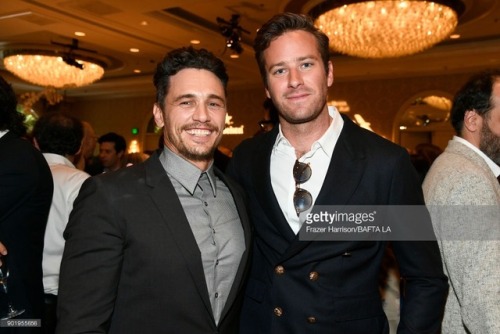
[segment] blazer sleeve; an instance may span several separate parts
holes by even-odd
[[[66,241],[61,267],[60,276],[58,302],[58,321],[56,334],[97,333],[107,333],[116,297],[123,257],[124,243],[123,231],[118,225],[115,208],[112,203],[113,195],[108,192],[102,182],[100,177],[92,177],[85,181],[77,198],[64,234]]]
[[[398,328],[398,333],[439,333],[445,305],[448,288],[447,278],[444,274],[439,249],[436,240],[427,241],[393,241],[392,244],[399,268],[402,280],[401,289],[401,299],[400,322]],[[395,166],[392,178],[389,205],[420,205],[423,211],[422,218],[418,223],[422,225],[422,229],[432,230],[432,224],[429,213],[425,207],[421,185],[417,175],[406,152],[402,152]]]

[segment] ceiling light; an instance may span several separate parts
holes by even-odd
[[[18,77],[33,84],[46,87],[65,88],[78,87],[90,84],[102,78],[104,71],[104,66],[98,61],[87,57],[85,58],[73,53],[57,53],[52,51],[32,50],[22,50],[18,51],[5,51],[3,62],[6,69]]]
[[[81,37],[86,36],[86,33],[78,31],[74,33],[75,35]]]
[[[137,48],[130,48],[129,51],[133,53],[137,53],[141,51]]]
[[[458,22],[458,18],[464,10],[464,4],[459,0],[437,0],[433,1],[411,0],[377,0],[373,1],[337,0],[327,0],[316,6],[309,12],[315,19],[315,25],[326,33],[330,39],[330,45],[333,50],[340,53],[365,58],[384,58],[410,55],[425,50],[447,38],[454,30]]]
[[[191,44],[196,45],[200,44],[202,42],[199,40],[194,39],[190,41]]]
[[[249,34],[250,32],[240,26],[239,23],[240,15],[236,14],[233,14],[230,20],[227,21],[219,17],[218,16],[216,20],[219,26],[220,32],[225,38],[226,45],[226,49],[231,49],[233,54],[240,54],[243,52],[243,48],[241,44],[241,33],[243,32]]]

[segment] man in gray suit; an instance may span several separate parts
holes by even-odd
[[[134,334],[203,333],[237,334],[242,294],[249,250],[250,230],[240,188],[213,166],[213,154],[222,136],[226,113],[226,87],[228,79],[224,63],[205,49],[181,48],[170,52],[158,66],[154,78],[157,93],[153,113],[157,125],[164,128],[164,147],[143,163],[90,178],[82,186],[65,232],[66,243],[61,268],[58,305],[58,334],[86,333]]]
[[[459,228],[466,232],[459,238],[449,238],[446,234],[438,240],[445,270],[451,282],[443,323],[443,333],[457,334],[464,333],[500,333],[500,293],[499,289],[500,275],[500,242],[498,238],[498,213],[493,219],[492,225],[485,226],[488,222],[481,213],[492,209],[498,211],[500,203],[500,186],[497,179],[500,173],[500,70],[489,70],[472,77],[455,96],[451,112],[451,122],[457,133],[431,167],[423,184],[425,200],[430,207],[439,205],[442,212],[447,206],[459,213],[451,215],[452,219],[433,216],[433,223],[437,232],[447,227],[456,233]],[[489,236],[484,235],[479,238],[473,233],[485,228]],[[470,212],[480,213],[471,217]],[[464,220],[463,213],[469,217]],[[448,226],[444,225],[446,221],[450,222]]]

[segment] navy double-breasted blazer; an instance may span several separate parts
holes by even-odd
[[[278,133],[277,127],[272,131],[243,142],[235,151],[227,172],[245,188],[249,198],[249,211],[255,230],[255,240],[251,272],[245,296],[241,322],[241,334],[295,334],[312,333],[369,334],[388,333],[387,320],[383,311],[378,288],[378,277],[386,244],[384,241],[302,241],[292,231],[284,217],[273,191],[270,178],[270,155]],[[361,128],[344,116],[344,126],[334,150],[325,180],[314,205],[424,205],[420,182],[405,150],[373,133]],[[438,248],[435,241],[394,241],[393,246],[404,282],[399,333],[438,333],[448,288],[447,279],[443,272]],[[430,220],[423,220],[422,228],[432,229]]]

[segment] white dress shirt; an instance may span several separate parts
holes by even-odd
[[[58,290],[60,266],[64,248],[65,241],[63,237],[63,233],[68,222],[70,213],[73,208],[73,203],[77,196],[83,182],[90,176],[86,173],[77,169],[69,160],[60,155],[48,153],[43,154],[49,165],[53,177],[54,189],[51,207],[49,213],[48,220],[45,232],[44,243],[42,269],[43,267],[43,278],[44,290],[46,294],[58,295]]]
[[[270,171],[273,190],[282,211],[292,230],[297,234],[307,214],[312,208],[301,213],[298,218],[293,202],[293,197],[295,190],[295,181],[293,175],[293,169],[296,159],[295,149],[289,142],[283,134],[280,126],[278,135],[271,154],[271,162]],[[299,161],[310,164],[312,172],[311,178],[299,186],[311,193],[313,200],[313,205],[320,191],[327,173],[330,162],[334,149],[343,127],[344,122],[340,114],[335,107],[329,105],[329,114],[332,120],[330,126],[320,139],[313,143],[309,151],[300,158]]]

